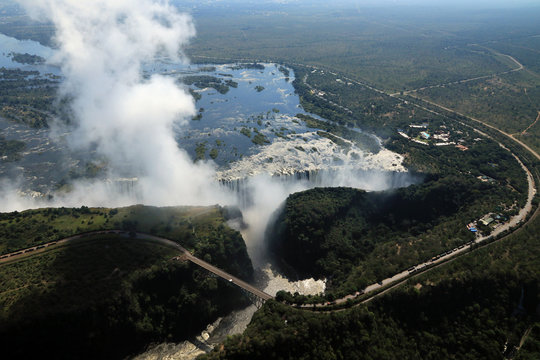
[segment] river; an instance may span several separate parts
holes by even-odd
[[[246,227],[238,227],[244,238],[257,275],[257,285],[271,295],[283,290],[305,294],[317,294],[325,291],[325,280],[307,279],[295,282],[287,279],[274,270],[267,256],[264,245],[264,233],[268,222],[289,194],[317,186],[348,186],[371,190],[382,190],[404,186],[419,181],[402,165],[403,157],[384,148],[380,144],[368,151],[365,146],[342,139],[341,144],[321,134],[318,129],[310,128],[295,115],[306,114],[293,87],[294,71],[271,63],[253,65],[237,64],[215,64],[195,65],[172,63],[162,58],[142,68],[144,76],[159,74],[175,78],[180,85],[195,96],[198,113],[187,125],[173,127],[174,135],[179,147],[185,150],[193,160],[214,162],[217,169],[215,177],[227,189],[236,193]],[[20,195],[39,197],[54,193],[54,189],[72,173],[84,169],[87,163],[92,160],[93,152],[74,153],[64,141],[66,134],[46,129],[35,129],[0,118],[0,134],[8,140],[19,140],[26,143],[26,148],[19,159],[9,162],[0,159],[0,181],[7,183],[18,183]],[[197,337],[179,344],[162,344],[141,355],[140,359],[190,359],[222,341],[226,336],[243,332],[256,309],[251,306],[214,322]],[[61,75],[60,69],[54,65],[52,50],[30,41],[19,41],[0,34],[1,51],[0,66],[40,72],[40,76]],[[37,55],[48,60],[44,64],[24,65],[13,61],[13,53]],[[130,180],[130,191],[138,185],[134,176]]]

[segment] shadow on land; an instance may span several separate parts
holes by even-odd
[[[237,288],[210,275],[204,270],[189,262],[171,261],[177,251],[147,242],[108,235],[88,241],[84,241],[33,257],[0,270],[12,272],[12,276],[28,277],[32,284],[3,314],[0,323],[0,345],[6,358],[29,358],[33,357],[67,359],[123,358],[127,355],[142,351],[153,342],[184,340],[200,331],[217,317],[246,303]]]

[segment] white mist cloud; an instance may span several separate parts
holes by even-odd
[[[125,206],[136,202],[154,205],[178,205],[233,204],[238,201],[248,226],[244,233],[250,254],[256,264],[265,262],[264,232],[270,218],[289,194],[316,186],[350,186],[376,190],[395,186],[387,175],[379,173],[358,173],[345,170],[331,172],[321,175],[318,182],[299,181],[294,178],[278,179],[265,175],[259,175],[244,182],[239,201],[215,182],[215,167],[210,163],[193,163],[187,154],[178,147],[172,126],[186,125],[190,117],[195,114],[195,104],[188,92],[171,78],[158,75],[145,76],[142,71],[143,65],[154,62],[156,57],[167,57],[175,61],[185,60],[181,51],[195,32],[191,17],[180,13],[165,0],[19,0],[33,17],[55,23],[57,49],[52,61],[60,64],[65,78],[60,89],[61,97],[69,100],[72,123],[67,132],[59,128],[56,133],[63,134],[68,133],[68,142],[72,150],[95,150],[100,158],[105,158],[109,168],[109,178],[139,178],[132,189],[128,180],[118,182],[86,180],[74,183],[74,190],[64,194],[55,194],[53,202],[17,197],[15,184],[1,184],[0,211],[17,210],[42,206]],[[251,200],[246,206],[241,196],[248,196]]]
[[[57,51],[52,60],[61,65],[65,80],[61,86],[60,95],[69,100],[74,124],[67,139],[70,147],[77,150],[95,149],[98,155],[107,158],[111,177],[138,177],[138,201],[153,205],[209,204],[228,200],[213,181],[215,169],[208,163],[194,164],[186,153],[177,147],[172,126],[185,123],[195,112],[194,100],[184,88],[177,85],[174,79],[158,75],[144,76],[142,69],[144,64],[153,62],[156,57],[166,57],[176,61],[183,61],[182,48],[196,33],[190,16],[180,13],[165,0],[19,0],[30,15],[42,20],[51,21],[55,26]],[[85,183],[77,186],[71,198],[65,197],[61,200],[69,204],[75,199],[83,204],[117,205],[117,194],[111,194],[111,187]]]

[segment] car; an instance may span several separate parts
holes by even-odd
[[[232,282],[232,278],[231,278],[227,281]]]

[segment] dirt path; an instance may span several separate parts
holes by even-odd
[[[540,111],[538,111],[538,115],[535,121],[531,124],[524,130],[521,133],[521,135],[525,135],[529,129],[535,125],[540,119]]]
[[[417,92],[434,88],[438,88],[470,82],[478,80],[486,79],[519,71],[523,70],[525,67],[518,60],[511,56],[506,54],[503,54],[492,49],[476,44],[469,44],[472,46],[478,46],[488,50],[496,55],[505,57],[509,59],[514,62],[517,67],[513,69],[501,72],[480,76],[449,82],[435,85],[427,86],[415,89],[404,91],[403,94],[397,93],[390,94],[390,96],[405,95],[409,95]]]

